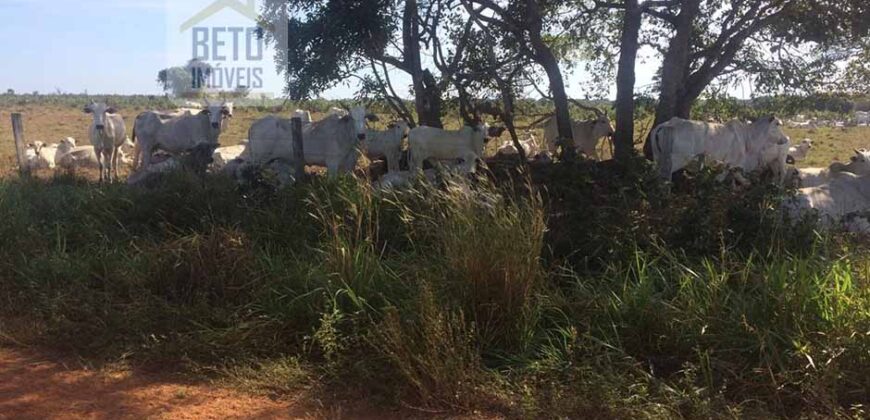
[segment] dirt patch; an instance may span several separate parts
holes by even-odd
[[[362,404],[324,404],[308,398],[290,396],[279,399],[248,395],[230,389],[153,374],[126,371],[109,373],[84,369],[57,358],[26,350],[0,347],[0,419],[127,419],[155,418],[188,419],[286,419],[343,418],[409,418],[408,414],[375,410]]]

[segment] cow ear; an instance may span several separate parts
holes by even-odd
[[[115,114],[117,113],[117,109],[114,107],[109,107],[106,111],[106,112],[111,114]]]
[[[93,113],[93,111],[90,105],[88,105],[83,108],[83,112],[89,114]]]
[[[367,114],[366,117],[367,120],[371,122],[376,122],[380,121],[380,119],[377,115],[373,114]]]
[[[349,115],[345,115],[340,118],[341,121],[348,121],[352,120],[352,117]]]

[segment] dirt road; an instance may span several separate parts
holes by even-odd
[[[225,419],[332,418],[373,418],[371,413],[319,408],[313,405],[286,400],[275,401],[268,398],[252,396],[206,384],[188,383],[155,375],[132,373],[106,373],[65,366],[63,362],[30,351],[0,347],[0,419],[127,419],[160,418],[183,419]],[[387,412],[386,417],[395,417]]]

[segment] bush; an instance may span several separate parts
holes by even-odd
[[[588,163],[549,166],[526,175],[499,172],[488,179],[450,180],[439,186],[420,184],[402,191],[377,191],[352,179],[322,180],[282,190],[239,190],[224,178],[171,177],[155,191],[91,185],[72,178],[0,182],[0,325],[0,338],[68,349],[92,360],[180,363],[195,371],[224,372],[248,386],[289,391],[301,382],[321,382],[350,390],[363,389],[383,402],[457,411],[488,409],[510,416],[694,417],[863,415],[870,387],[870,260],[859,242],[781,220],[777,206],[788,193],[758,178],[752,188],[737,191],[714,180],[719,174],[707,168],[666,189],[643,160],[639,160],[620,167]]]

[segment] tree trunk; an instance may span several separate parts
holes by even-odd
[[[639,32],[642,21],[642,10],[637,0],[625,0],[626,6],[621,37],[621,46],[617,77],[616,114],[616,130],[614,138],[615,159],[624,161],[632,155],[634,144],[634,90],[636,79],[635,68],[637,53],[639,46]]]
[[[417,110],[421,125],[439,128],[443,128],[441,117],[441,107],[442,103],[441,90],[431,72],[428,69],[423,71],[422,84],[422,92],[417,93]],[[418,99],[422,97],[422,101]]]
[[[557,59],[549,47],[543,40],[541,36],[542,28],[542,18],[537,0],[527,0],[526,5],[527,17],[529,24],[528,31],[536,62],[543,67],[548,77],[550,87],[553,97],[556,113],[555,113],[559,138],[557,143],[562,147],[561,159],[569,162],[574,160],[576,154],[573,142],[573,137],[568,100],[561,71]]]
[[[404,62],[407,67],[407,71],[411,74],[415,99],[415,108],[417,112],[420,125],[440,128],[444,127],[441,121],[441,93],[431,73],[422,69],[419,39],[420,33],[417,0],[406,0],[403,19],[403,34]]]
[[[561,158],[566,161],[573,161],[576,156],[576,153],[573,142],[573,136],[569,108],[569,104],[562,75],[556,58],[548,48],[543,53],[539,55],[539,63],[543,66],[548,77],[553,97],[556,113],[556,118],[559,138],[558,143],[562,148]]]
[[[656,111],[656,116],[653,128],[676,116],[676,110],[682,87],[685,82],[689,72],[690,47],[693,30],[693,25],[700,10],[700,0],[682,0],[681,5],[682,10],[676,19],[675,34],[670,43],[662,65],[662,75],[659,102]],[[648,138],[644,147],[644,154],[648,159],[652,159],[651,143]]]
[[[501,118],[505,125],[511,137],[512,142],[518,153],[518,158],[521,164],[528,164],[527,152],[523,147],[519,140],[515,125],[514,116],[514,93],[512,89],[511,84],[501,78],[497,78],[497,82],[499,86],[502,96],[503,110],[501,114]]]

